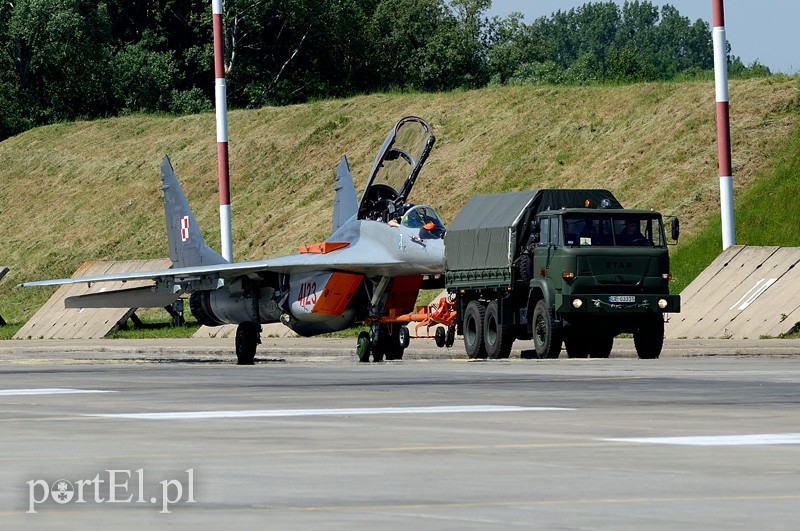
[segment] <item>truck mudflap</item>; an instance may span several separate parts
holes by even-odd
[[[556,294],[555,301],[555,308],[557,313],[591,313],[628,314],[661,313],[680,313],[680,295],[628,294],[586,294],[570,295]]]

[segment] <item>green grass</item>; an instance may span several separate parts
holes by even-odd
[[[7,323],[6,325],[0,326],[0,340],[8,340],[13,338],[14,334],[22,327],[24,323]]]
[[[108,339],[139,339],[178,338],[186,338],[191,337],[199,330],[200,326],[197,321],[191,320],[187,321],[185,325],[174,326],[169,322],[150,320],[143,320],[143,327],[133,327],[130,322],[116,331],[106,336]]]
[[[234,111],[229,114],[234,259],[256,259],[294,253],[300,245],[322,241],[329,233],[335,171],[340,156],[346,152],[359,192],[386,131],[404,114],[421,115],[431,123],[438,140],[409,201],[434,205],[447,224],[473,194],[552,187],[600,187],[609,189],[628,207],[654,209],[681,217],[683,234],[673,254],[674,292],[682,290],[720,251],[713,80],[592,87],[520,86],[432,94],[412,93],[378,94],[285,107]],[[11,323],[25,323],[56,289],[13,289],[19,281],[70,276],[84,261],[155,258],[167,256],[158,168],[162,155],[169,154],[209,244],[219,249],[219,222],[213,113],[178,118],[141,115],[41,127],[0,142],[0,211],[4,236],[0,240],[0,263],[12,269],[0,286],[0,313]],[[798,246],[800,122],[800,77],[774,77],[730,82],[731,118],[736,206],[737,244]],[[1,337],[12,330],[2,326]]]
[[[105,336],[111,339],[147,339],[170,338],[180,338],[191,337],[201,326],[187,309],[184,315],[185,321],[184,325],[174,326],[171,317],[164,309],[158,308],[140,309],[135,312],[139,322],[135,323],[133,319],[129,319],[117,330]]]
[[[795,247],[800,245],[800,125],[795,125],[793,130],[779,150],[771,156],[768,167],[757,178],[753,184],[735,197],[736,245],[773,246]],[[700,233],[675,247],[670,260],[674,283],[670,290],[678,294],[721,253],[721,221],[718,209],[709,216]]]

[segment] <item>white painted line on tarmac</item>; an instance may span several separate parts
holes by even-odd
[[[800,433],[786,433],[782,434],[762,434],[742,435],[708,436],[666,437],[634,438],[614,438],[600,439],[604,441],[634,443],[679,445],[696,446],[750,446],[775,445],[800,444]]]
[[[533,411],[570,411],[575,408],[506,406],[498,405],[469,405],[465,406],[398,407],[372,408],[307,409],[271,410],[208,411],[165,412],[145,413],[93,414],[83,416],[110,418],[162,420],[193,419],[249,418],[256,417],[289,417],[312,416],[342,416],[367,415],[422,414],[476,413],[528,412]]]
[[[0,396],[11,396],[34,395],[49,395],[72,394],[101,393],[112,393],[117,391],[94,390],[61,388],[33,388],[29,389],[0,389]]]

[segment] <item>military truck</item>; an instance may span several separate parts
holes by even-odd
[[[445,236],[445,282],[448,292],[454,296],[457,314],[456,331],[463,335],[467,355],[471,358],[507,358],[515,340],[533,339],[533,348],[522,352],[523,357],[558,358],[564,343],[568,357],[608,357],[612,351],[614,338],[623,333],[632,334],[638,357],[656,359],[662,351],[665,314],[680,312],[680,296],[669,294],[670,273],[667,236],[662,215],[655,211],[624,209],[610,191],[599,189],[549,189],[474,196],[469,200],[450,225]],[[679,226],[677,218],[671,218],[670,243],[678,240]]]

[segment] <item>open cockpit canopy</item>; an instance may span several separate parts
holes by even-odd
[[[400,120],[386,138],[376,158],[359,204],[358,219],[367,219],[387,221],[403,213],[402,208],[426,159],[430,152],[435,141],[431,127],[421,118],[410,116]]]

